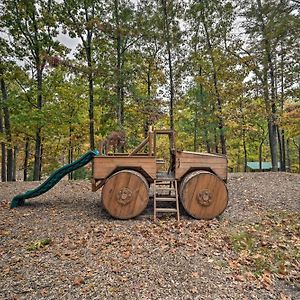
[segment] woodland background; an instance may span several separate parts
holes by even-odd
[[[300,171],[300,89],[299,85],[300,39],[300,1],[274,0],[247,0],[243,1],[217,0],[182,1],[124,0],[1,0],[0,5],[0,72],[1,92],[0,103],[1,181],[12,181],[17,177],[26,180],[39,180],[63,164],[73,161],[89,149],[97,148],[100,141],[113,131],[124,130],[127,140],[125,151],[138,145],[143,138],[149,125],[154,124],[156,128],[170,127],[177,131],[177,146],[186,150],[228,154],[230,171],[246,171],[247,161],[271,161],[274,172],[280,162],[280,170]],[[86,170],[80,170],[69,178],[83,178],[88,175]]]

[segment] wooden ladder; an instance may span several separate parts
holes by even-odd
[[[158,220],[157,219],[157,213],[176,213],[177,217],[177,221],[179,221],[180,217],[179,212],[179,208],[178,191],[177,182],[175,178],[167,177],[165,178],[157,178],[154,182],[154,221]],[[163,207],[159,207],[157,206],[161,203],[170,203],[170,202],[175,204],[175,208]]]

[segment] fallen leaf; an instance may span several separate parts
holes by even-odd
[[[265,272],[262,277],[261,280],[262,283],[264,288],[268,290],[272,289],[271,288],[272,282],[271,274],[269,272]]]
[[[125,251],[127,252],[122,253],[122,257],[126,259],[129,258],[130,254],[131,255],[130,251]]]
[[[228,263],[230,268],[234,269],[237,268],[238,265],[236,261],[229,261]]]
[[[250,272],[246,272],[244,275],[244,276],[247,280],[254,281],[256,280],[256,278],[254,274]]]
[[[45,288],[40,291],[41,296],[43,296],[43,297],[48,295],[49,292],[48,289]]]
[[[282,275],[286,275],[287,274],[287,270],[285,266],[282,264],[279,266],[278,273]]]
[[[242,282],[246,281],[245,280],[245,278],[241,275],[237,275],[233,278],[235,278],[235,280]]]
[[[76,277],[73,282],[73,284],[77,286],[83,284],[85,282],[83,278],[81,277]]]
[[[290,298],[283,293],[281,291],[280,295],[279,300],[290,300]]]

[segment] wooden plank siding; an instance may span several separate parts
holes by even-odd
[[[227,160],[226,156],[219,155],[215,154],[205,153],[199,153],[183,151],[177,151],[176,156],[176,160],[175,179],[179,180],[191,169],[195,170],[196,169],[210,169],[223,180],[226,181],[227,179]]]
[[[94,179],[98,180],[102,180],[107,178],[114,170],[119,169],[117,170],[124,169],[142,169],[154,180],[156,177],[156,173],[157,169],[156,164],[156,158],[148,156],[127,156],[100,156],[94,157],[93,166],[94,170],[93,171],[93,175]]]

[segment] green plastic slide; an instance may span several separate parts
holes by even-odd
[[[85,154],[77,160],[69,164],[65,165],[52,173],[44,182],[35,189],[29,190],[22,194],[15,196],[12,200],[10,208],[14,208],[23,205],[26,199],[35,197],[41,195],[49,190],[57,184],[65,175],[82,167],[91,161],[94,157],[100,153],[96,150],[90,150]]]

